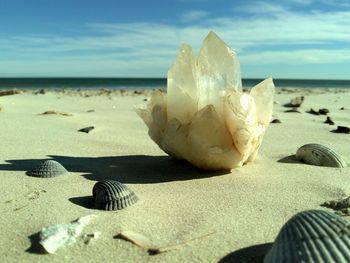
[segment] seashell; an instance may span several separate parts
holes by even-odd
[[[264,263],[295,263],[299,262],[312,263],[343,263],[350,262],[350,222],[337,215],[325,211],[317,210],[308,210],[299,213],[292,217],[281,229],[271,249],[264,257]]]
[[[337,126],[337,129],[333,131],[336,133],[342,133],[349,134],[350,132],[350,128],[345,126]]]
[[[259,83],[248,92],[243,92],[239,62],[234,51],[229,48],[214,32],[210,32],[203,42],[198,57],[194,56],[189,45],[183,43],[175,62],[168,72],[167,93],[155,91],[146,105],[136,108],[137,113],[143,120],[148,127],[148,133],[151,138],[164,152],[177,159],[183,159],[200,168],[210,170],[226,170],[239,167],[255,159],[262,142],[266,130],[271,120],[273,104],[273,97],[275,88],[271,77]]]
[[[270,122],[273,123],[280,123],[282,122],[278,119],[274,119]]]
[[[318,144],[306,144],[299,148],[296,153],[296,158],[308,164],[314,165],[321,166],[335,167],[342,168],[346,167],[346,162],[342,157],[342,156],[335,152],[331,149],[325,146]]]
[[[87,126],[89,127],[82,128],[77,131],[82,132],[88,133],[95,128],[93,127],[95,126]]]
[[[96,183],[93,188],[93,197],[95,208],[106,210],[120,210],[132,205],[138,201],[138,198],[135,193],[131,190],[125,185],[117,181],[110,180],[101,181]]]
[[[327,115],[329,112],[329,110],[325,108],[320,108],[322,109],[319,109],[318,113],[321,115]]]
[[[58,162],[54,160],[46,160],[35,167],[31,170],[27,172],[27,175],[35,177],[46,178],[56,177],[64,174],[68,171]]]
[[[328,115],[327,118],[325,122],[323,123],[326,123],[330,125],[334,125],[335,124],[333,120],[332,120]]]

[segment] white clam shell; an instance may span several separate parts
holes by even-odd
[[[333,167],[343,168],[347,166],[346,162],[341,155],[340,155],[331,149],[327,147],[320,144],[306,144],[299,148],[296,153],[296,158],[308,164],[320,166],[324,166]]]
[[[311,263],[343,263],[350,262],[350,222],[343,218],[329,212],[318,210],[308,210],[297,214],[288,221],[281,229],[271,249],[266,255],[264,259],[264,263],[296,263],[300,262]]]

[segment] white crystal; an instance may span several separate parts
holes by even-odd
[[[210,32],[204,41],[197,60],[193,55],[191,47],[185,44],[181,46],[179,54],[174,64],[168,72],[168,81],[167,94],[157,91],[152,96],[146,106],[142,106],[136,109],[137,112],[149,128],[149,135],[165,152],[176,158],[185,159],[200,168],[213,170],[228,169],[241,166],[245,163],[254,160],[261,144],[264,133],[271,120],[273,102],[274,86],[271,77],[254,86],[249,94],[242,91],[242,88],[239,63],[235,53],[214,33]]]

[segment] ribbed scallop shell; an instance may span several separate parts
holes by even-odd
[[[271,249],[266,255],[264,259],[264,263],[296,263],[300,262],[309,263],[345,263],[350,262],[350,222],[338,216],[328,212],[319,210],[309,210],[297,214],[288,221],[281,229]]]
[[[27,175],[35,177],[46,178],[56,177],[64,174],[68,172],[67,171],[59,162],[52,160],[46,160],[35,167],[31,170],[27,172]]]
[[[325,146],[318,144],[306,144],[299,148],[296,153],[296,158],[308,164],[314,165],[321,166],[335,167],[342,168],[346,167],[346,162],[342,157],[342,156],[335,152],[331,149]]]
[[[93,197],[95,208],[107,210],[120,210],[126,207],[130,206],[138,201],[138,198],[135,193],[131,190],[125,185],[117,181],[109,180],[101,181],[96,183],[93,188]]]

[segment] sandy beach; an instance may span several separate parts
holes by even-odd
[[[350,159],[350,135],[331,132],[338,126],[350,126],[350,90],[320,89],[298,89],[286,88],[276,90],[273,119],[278,118],[282,123],[271,123],[268,129],[256,160],[230,172],[206,172],[193,167],[188,163],[170,158],[149,138],[146,126],[134,111],[134,106],[144,103],[149,93],[135,92],[78,91],[70,92],[45,92],[37,94],[28,92],[0,97],[0,134],[1,138],[0,155],[0,209],[1,213],[0,262],[257,262],[267,251],[284,223],[298,212],[309,209],[333,210],[320,206],[325,202],[350,195],[350,168],[336,168],[313,166],[298,162],[294,156],[297,149],[306,143],[320,143],[336,151],[346,159]],[[32,246],[33,236],[46,226],[53,224],[67,223],[79,217],[92,214],[97,215],[82,233],[101,232],[100,237],[85,243],[82,237],[73,245],[60,249],[54,254],[39,254]],[[137,194],[139,202],[121,211],[102,211],[91,208],[92,188],[96,182],[105,179],[116,180],[125,184]],[[123,230],[133,231],[148,237],[155,245],[162,246],[181,244],[172,251],[150,256],[145,250],[115,236]],[[46,179],[27,176],[26,172],[45,159],[52,159],[61,163],[70,173],[54,178]],[[304,96],[305,100],[298,112],[284,112],[289,109],[282,105],[299,96]],[[309,109],[327,108],[335,125],[325,124],[326,116],[308,114]],[[72,114],[70,116],[40,114],[50,110]],[[83,133],[76,130],[89,126],[96,127],[89,133]]]

